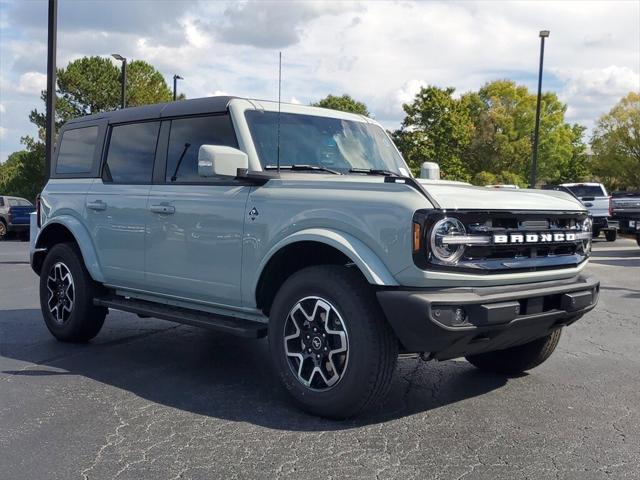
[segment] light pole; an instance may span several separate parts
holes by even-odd
[[[173,100],[175,101],[177,98],[177,80],[181,80],[184,79],[184,78],[176,74],[174,74],[173,77]]]
[[[112,54],[112,57],[117,60],[122,62],[121,77],[121,108],[126,108],[126,75],[127,59],[119,54]]]
[[[51,163],[54,150],[55,130],[56,85],[56,54],[57,32],[57,0],[49,0],[48,5],[48,41],[47,64],[47,87],[46,110],[45,139],[45,146],[46,150],[45,155],[45,175],[47,181],[50,178],[51,168]]]
[[[541,103],[541,87],[543,67],[545,38],[549,37],[550,33],[550,30],[543,30],[538,33],[541,40],[538,82],[537,99],[535,123],[532,154],[532,161],[530,179],[530,188],[535,188],[536,183],[537,159],[538,148],[539,130]]]

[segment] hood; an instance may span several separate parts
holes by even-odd
[[[417,179],[434,199],[439,203],[442,208],[451,209],[519,210],[558,211],[585,211],[584,205],[569,194],[560,191],[529,189],[496,189],[460,184],[444,183],[432,180]]]
[[[574,197],[564,192],[548,190],[520,189],[497,189],[473,186],[460,182],[452,182],[437,180],[416,179],[438,203],[444,209],[520,210],[545,211],[585,211],[584,205]],[[384,183],[384,176],[346,175],[335,175],[320,173],[288,172],[282,174],[281,179],[271,180],[265,187],[317,188],[356,191],[355,190],[385,192],[392,194],[400,189],[409,189],[424,199],[426,208],[426,198],[409,186],[398,183]]]

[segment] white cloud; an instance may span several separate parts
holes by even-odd
[[[26,72],[20,76],[17,88],[17,91],[21,93],[32,94],[36,94],[39,96],[42,90],[46,89],[46,85],[47,79],[46,75],[38,72]]]
[[[0,126],[0,139],[4,139],[8,130],[4,127]]]
[[[560,99],[568,104],[567,115],[568,120],[582,123],[591,128],[598,117],[612,106],[622,97],[631,91],[640,92],[640,74],[627,67],[622,67],[614,65],[599,69],[569,69],[557,68],[552,71],[563,83],[563,87],[559,93]]]
[[[552,31],[546,47],[544,89],[556,91],[568,105],[568,119],[588,126],[638,83],[640,68],[640,3],[623,1],[565,2],[561,1],[391,2],[224,2],[166,1],[160,2],[128,1],[129,16],[118,16],[113,2],[96,0],[92,2],[61,2],[59,14],[58,67],[84,55],[108,56],[115,51],[131,59],[143,59],[156,66],[169,82],[175,72],[185,78],[177,86],[190,98],[221,94],[277,99],[278,92],[278,49],[283,53],[282,98],[307,104],[330,94],[346,93],[364,102],[386,128],[398,128],[403,116],[401,105],[411,100],[421,85],[454,86],[459,94],[498,78],[511,78],[535,90],[538,62],[538,29],[547,28]],[[19,149],[19,136],[36,132],[27,117],[30,110],[43,107],[39,95],[45,84],[46,52],[46,10],[37,2],[13,1],[2,11],[7,20],[0,46],[1,101],[11,112],[11,130],[4,138],[2,148]]]
[[[4,104],[0,103],[0,113],[5,113],[6,111],[6,106],[5,108]]]

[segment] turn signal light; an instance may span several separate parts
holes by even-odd
[[[419,252],[421,249],[421,227],[419,223],[414,222],[413,225],[413,252]]]

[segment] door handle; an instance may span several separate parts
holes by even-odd
[[[165,214],[171,214],[175,213],[175,207],[170,205],[151,205],[150,207],[150,211],[154,213]]]
[[[102,211],[106,209],[107,208],[107,204],[101,200],[97,200],[93,202],[87,202],[86,204],[86,208],[98,211]]]

